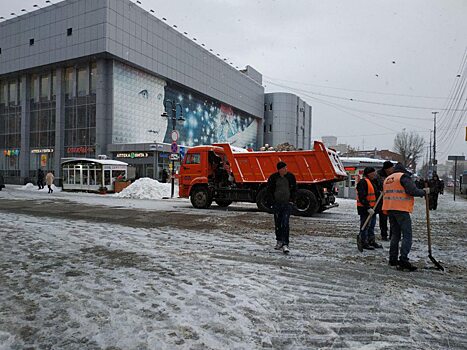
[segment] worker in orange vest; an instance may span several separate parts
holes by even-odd
[[[382,246],[376,242],[374,229],[376,224],[375,205],[380,192],[376,182],[377,175],[375,169],[371,167],[366,167],[363,173],[364,177],[359,181],[356,188],[357,192],[357,211],[360,217],[360,231],[357,242],[358,251],[369,250],[373,250],[376,248],[382,248]],[[369,215],[373,215],[366,227],[362,231],[362,227]]]
[[[418,189],[411,178],[411,173],[406,170],[400,162],[393,167],[385,170],[388,175],[383,184],[384,194],[383,210],[388,213],[390,225],[391,235],[389,258],[389,266],[396,266],[399,270],[414,271],[418,268],[410,264],[408,256],[410,252],[412,244],[412,226],[410,213],[413,213],[414,200],[414,196],[423,197],[430,192],[429,188]],[[399,247],[399,243],[402,237],[399,260],[398,261]]]

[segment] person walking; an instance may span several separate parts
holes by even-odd
[[[295,201],[296,191],[297,190],[296,179],[292,173],[288,172],[287,164],[281,161],[276,164],[277,171],[270,176],[267,183],[267,189],[273,204],[275,228],[276,242],[275,250],[283,249],[282,250],[284,254],[289,254],[289,220],[292,209],[292,205]]]
[[[384,197],[380,202],[378,206],[379,225],[381,234],[381,239],[384,241],[388,241],[388,232],[389,234],[389,239],[391,238],[390,233],[388,229],[388,219],[387,215],[383,212],[382,207]],[[393,167],[393,163],[390,161],[384,161],[382,169],[377,171],[377,183],[378,189],[381,193],[383,191],[383,187],[384,181],[388,175],[385,170]]]
[[[48,187],[48,194],[53,193],[52,185],[53,185],[54,180],[54,176],[52,172],[50,170],[46,175],[46,183]]]
[[[358,183],[356,188],[357,192],[357,211],[360,217],[360,230],[357,243],[359,251],[368,250],[372,250],[376,248],[382,248],[382,246],[376,242],[374,230],[376,223],[376,209],[375,205],[380,192],[377,185],[377,177],[376,170],[371,167],[365,167],[363,174],[363,177]],[[370,222],[362,229],[365,222],[371,214]]]
[[[410,213],[413,213],[414,197],[423,197],[431,192],[428,188],[418,189],[411,178],[411,174],[405,169],[401,163],[398,163],[393,167],[386,169],[388,176],[384,182],[383,188],[384,192],[383,210],[387,211],[390,223],[391,237],[389,256],[389,266],[398,266],[398,269],[409,271],[414,271],[418,269],[410,263],[408,256],[410,252],[412,244],[412,225]],[[399,250],[399,243],[402,239],[400,250],[400,255],[398,260]]]
[[[44,188],[44,178],[45,176],[43,171],[39,167],[37,174],[37,181],[38,189],[40,190]]]
[[[429,201],[429,209],[432,210],[437,210],[439,192],[440,194],[443,187],[439,178],[437,174],[435,173],[434,173],[432,178],[428,182],[428,187],[430,188]]]

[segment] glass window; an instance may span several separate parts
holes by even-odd
[[[49,97],[50,89],[49,80],[49,76],[47,75],[45,76],[41,76],[40,81],[40,98],[43,99],[48,99]]]
[[[111,183],[110,170],[104,170],[104,186],[108,186],[112,184]]]
[[[30,85],[30,99],[33,100],[37,101],[39,98],[38,93],[39,93],[36,88],[37,86],[38,76],[36,75],[32,75]]]
[[[92,94],[96,94],[96,88],[97,70],[97,65],[94,61],[94,63],[91,63],[90,76],[90,93]]]
[[[99,168],[97,168],[96,171],[96,185],[100,185],[102,182],[102,170]]]
[[[65,94],[68,99],[74,96],[73,89],[73,74],[74,70],[73,67],[68,67],[70,68],[66,68],[65,73]]]
[[[54,99],[56,98],[57,88],[57,80],[56,73],[57,72],[53,71],[52,76],[52,99]]]
[[[186,164],[200,164],[200,154],[198,153],[188,153],[186,157]]]
[[[78,92],[78,96],[84,96],[88,95],[88,84],[87,69],[85,68],[79,68],[77,74],[77,78],[78,86],[77,84]]]
[[[16,82],[10,82],[9,85],[9,100],[10,104],[16,105],[17,103],[18,96],[17,95],[17,86]]]
[[[6,99],[5,96],[6,90],[6,86],[5,82],[0,81],[0,104],[5,104]]]

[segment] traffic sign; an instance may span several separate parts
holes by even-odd
[[[176,142],[178,140],[179,136],[179,134],[177,130],[173,130],[171,134],[171,138],[173,142]]]
[[[180,155],[177,153],[171,153],[169,156],[169,160],[174,161],[178,161],[180,159]]]
[[[172,153],[178,153],[178,146],[176,142],[173,142],[171,145],[171,149]]]

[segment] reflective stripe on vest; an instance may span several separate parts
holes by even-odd
[[[383,205],[382,209],[385,211],[394,210],[412,213],[414,204],[414,197],[407,194],[400,181],[403,173],[394,173],[386,178],[384,182],[384,198]]]
[[[366,180],[368,188],[368,192],[366,196],[366,198],[369,203],[371,207],[375,207],[374,206],[376,202],[376,197],[375,193],[374,188],[371,182],[368,178],[364,178],[364,180]],[[357,194],[357,206],[362,207],[363,207],[363,205],[360,201],[359,199],[358,192]]]

